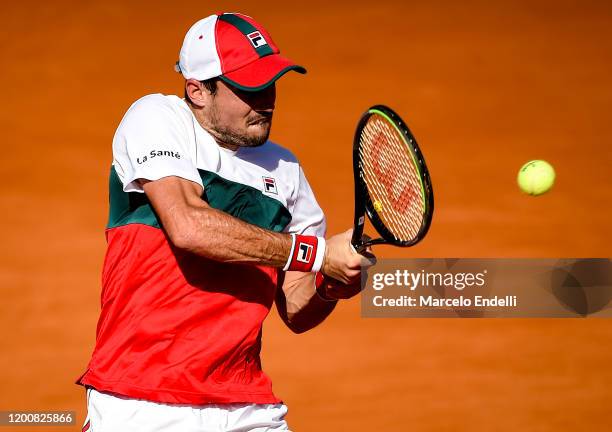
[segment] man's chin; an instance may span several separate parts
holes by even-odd
[[[262,145],[266,143],[268,139],[268,135],[265,136],[251,137],[246,140],[245,141],[243,146],[246,147],[257,147]]]
[[[247,128],[247,130],[240,134],[229,130],[215,130],[211,132],[209,131],[215,138],[216,142],[221,142],[232,146],[245,147],[257,147],[262,145],[268,140],[270,128],[267,124],[264,128],[262,125],[252,125]]]
[[[246,136],[245,146],[252,147],[260,146],[264,144],[268,140],[270,131],[269,127],[264,128],[259,125],[253,125],[255,126],[259,126],[258,131],[251,131],[255,132]]]

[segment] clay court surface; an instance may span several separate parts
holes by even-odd
[[[349,228],[352,222],[351,139],[360,112],[374,103],[386,103],[405,117],[420,142],[430,167],[436,198],[436,212],[430,233],[423,243],[411,249],[377,248],[380,257],[609,257],[611,252],[612,154],[612,5],[606,1],[326,2],[289,3],[251,2],[41,2],[26,0],[2,4],[1,76],[2,90],[0,185],[2,240],[0,268],[1,305],[0,410],[76,410],[79,424],[84,420],[84,390],[72,383],[84,369],[94,344],[107,212],[107,182],[112,134],[132,101],[148,93],[182,93],[182,80],[172,70],[185,31],[196,19],[220,10],[240,11],[255,17],[269,29],[284,53],[310,69],[308,75],[290,74],[280,81],[272,139],[294,149],[328,217],[330,234]],[[289,423],[295,431],[603,431],[612,429],[612,320],[527,320],[361,319],[359,299],[343,302],[323,325],[304,335],[292,335],[273,312],[265,324],[263,364],[290,410]],[[536,199],[522,195],[515,186],[515,174],[524,161],[539,158],[549,160],[557,169],[558,181],[553,192]]]

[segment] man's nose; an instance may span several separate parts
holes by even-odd
[[[268,87],[253,94],[252,106],[254,110],[261,111],[273,110],[275,106],[275,102],[276,94],[275,85],[273,84]]]

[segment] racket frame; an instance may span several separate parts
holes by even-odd
[[[425,161],[415,138],[401,117],[390,108],[384,105],[374,105],[365,112],[361,117],[356,128],[353,144],[353,165],[355,196],[354,229],[351,243],[358,253],[371,245],[388,244],[401,247],[407,247],[415,245],[424,238],[428,231],[430,226],[434,208],[434,202],[433,191],[429,174]],[[424,193],[422,197],[425,210],[421,226],[414,239],[407,241],[398,240],[387,228],[376,212],[363,177],[360,162],[361,135],[364,127],[371,116],[376,114],[386,117],[403,138],[407,148],[419,172],[419,176]],[[363,242],[361,240],[363,234],[366,214],[373,226],[381,237],[374,239],[369,239]]]

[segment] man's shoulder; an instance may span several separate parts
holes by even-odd
[[[184,105],[184,101],[177,96],[173,95],[166,95],[159,93],[149,94],[142,97],[133,102],[128,111],[129,112],[135,110],[150,110],[154,111],[175,110],[182,107]]]
[[[135,101],[129,108],[123,117],[121,122],[117,130],[117,133],[128,130],[132,130],[141,131],[143,128],[157,131],[169,129],[175,130],[184,128],[184,125],[189,123],[189,113],[184,111],[188,109],[183,100],[173,95],[165,95],[157,93],[144,96]]]

